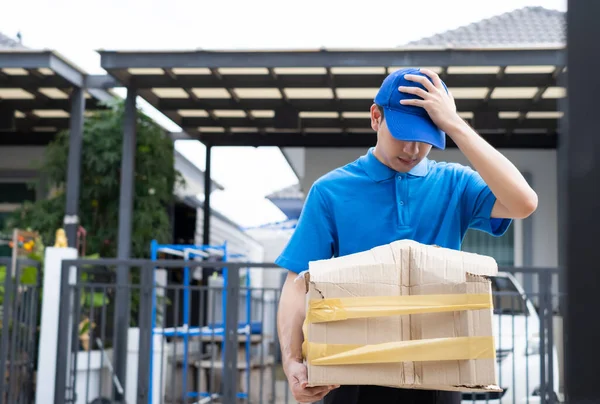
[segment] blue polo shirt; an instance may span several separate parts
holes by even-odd
[[[503,235],[511,224],[511,220],[490,218],[496,198],[478,173],[469,167],[453,163],[437,162],[425,158],[408,173],[399,173],[386,166],[375,157],[371,148],[366,155],[347,165],[332,171],[317,180],[310,189],[296,228],[289,242],[275,263],[284,268],[297,273],[308,269],[308,262],[360,252],[399,240],[408,239],[427,244],[459,250],[466,231],[470,228],[479,230],[497,236]]]

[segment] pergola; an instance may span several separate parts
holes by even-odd
[[[100,51],[103,67],[124,86],[135,88],[138,94],[174,121],[188,134],[211,146],[365,147],[374,144],[375,136],[370,127],[368,111],[377,90],[386,75],[402,66],[430,67],[441,75],[457,100],[457,109],[479,132],[497,147],[537,148],[554,148],[561,114],[556,102],[565,95],[560,79],[565,69],[563,48],[541,49],[471,49],[395,48],[380,50],[235,51],[147,52]]]
[[[376,91],[387,74],[401,67],[429,67],[440,74],[454,95],[459,113],[495,147],[528,148],[556,148],[562,114],[558,104],[566,93],[561,81],[565,75],[565,48],[466,49],[410,48],[361,50],[215,51],[100,51],[102,67],[118,82],[110,85],[126,86],[131,96],[139,95],[176,123],[190,136],[199,140],[207,146],[205,175],[210,176],[211,146],[366,147],[375,144],[376,136],[370,127],[369,110]],[[207,219],[210,206],[210,181],[206,180],[204,214]],[[204,243],[209,241],[209,220],[204,219]],[[126,132],[126,139],[136,134]]]
[[[110,100],[113,96],[105,90],[97,89],[88,75],[54,51],[22,49],[0,49],[0,145],[44,145],[54,138],[57,132],[64,129],[70,129],[70,138],[68,162],[68,175],[66,187],[66,213],[64,222],[70,246],[75,246],[78,222],[79,173],[82,139],[83,122],[86,109],[91,110],[105,108],[103,102]]]
[[[0,49],[0,144],[41,145],[48,143],[58,131],[69,128],[71,116],[77,115],[72,101],[77,89],[83,89],[86,110],[103,109],[102,102],[112,99],[112,95],[105,91],[90,89],[86,81],[88,76],[81,70],[55,52],[20,49]]]

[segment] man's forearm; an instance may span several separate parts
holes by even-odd
[[[521,218],[529,216],[537,207],[537,195],[516,167],[504,156],[481,137],[464,121],[459,121],[448,134],[478,172],[501,204],[503,216],[514,218]]]
[[[287,362],[292,361],[302,362],[302,350],[303,336],[302,327],[305,317],[305,287],[304,282],[294,282],[295,274],[289,273],[283,288],[278,310],[277,322],[279,339],[281,348],[283,364],[285,366]]]

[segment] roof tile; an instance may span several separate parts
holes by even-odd
[[[527,7],[496,16],[449,31],[408,43],[407,46],[435,46],[458,47],[499,47],[503,46],[518,47],[532,47],[544,45],[564,45],[566,41],[566,26],[565,13],[559,11],[546,9],[542,7]]]

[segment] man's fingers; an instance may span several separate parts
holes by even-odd
[[[326,392],[321,394],[316,397],[317,401],[318,401],[324,398],[329,392],[329,390]]]
[[[303,393],[309,396],[315,396],[324,392],[326,392],[330,391],[330,390],[329,386],[317,386],[315,387],[307,387],[303,389]]]
[[[432,81],[434,86],[438,89],[443,90],[444,88],[441,80],[438,74],[428,69],[420,69],[421,72],[431,78]]]
[[[403,105],[409,105],[414,106],[423,107],[427,104],[424,103],[426,102],[425,100],[415,99],[405,99],[400,101],[400,103]]]
[[[316,387],[314,388],[309,388],[303,389],[298,393],[294,394],[294,398],[301,403],[313,403],[318,401],[331,391],[328,387],[318,389],[318,391]]]
[[[301,402],[306,402],[302,400],[305,400],[308,402],[313,402],[318,401],[322,398],[332,390],[341,387],[338,385],[333,385],[329,386],[321,386],[309,387],[301,389],[294,392],[295,399]]]
[[[418,75],[407,74],[406,76],[405,74],[405,79],[416,82],[421,84],[426,88],[428,92],[431,92],[436,90],[436,86],[429,80],[426,77]]]
[[[419,87],[415,87],[401,86],[397,89],[399,89],[399,91],[407,93],[416,95],[424,99],[426,99],[430,97],[430,93],[429,93],[421,88]]]

